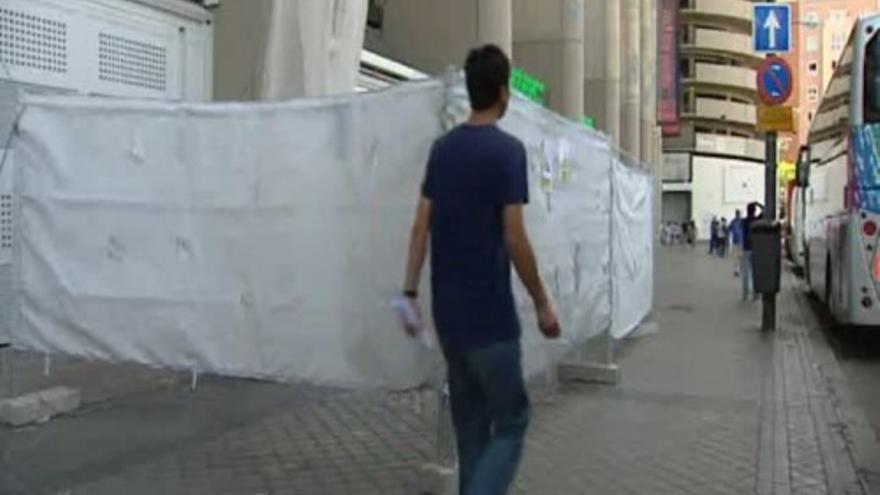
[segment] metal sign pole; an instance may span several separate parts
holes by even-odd
[[[762,314],[762,329],[768,331],[776,329],[776,294],[780,288],[780,250],[779,227],[777,223],[777,197],[778,193],[777,170],[777,142],[778,132],[793,132],[795,129],[792,108],[785,105],[792,93],[794,75],[788,62],[773,53],[788,53],[792,47],[792,7],[788,4],[778,4],[773,0],[753,5],[753,47],[755,52],[768,54],[757,73],[757,84],[759,96],[763,105],[759,106],[758,129],[765,131],[765,196],[763,221],[758,224],[761,228],[761,248],[752,250],[752,265],[758,265],[763,295]]]
[[[765,152],[766,161],[765,172],[765,207],[764,214],[766,220],[775,221],[777,217],[776,199],[777,193],[776,179],[777,175],[777,131],[769,131],[766,133]],[[776,326],[776,293],[763,294],[762,329],[768,331],[774,330]]]

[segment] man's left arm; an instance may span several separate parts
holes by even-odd
[[[406,268],[406,272],[403,285],[404,293],[412,295],[417,294],[422,270],[427,254],[431,208],[432,206],[431,200],[423,196],[420,198],[411,230]]]

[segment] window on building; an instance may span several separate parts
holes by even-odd
[[[691,72],[690,70],[691,64],[689,59],[681,59],[679,64],[680,74],[681,78],[691,78]]]
[[[864,73],[864,84],[865,88],[863,116],[865,123],[875,123],[880,122],[880,42],[880,38],[876,33],[866,47]]]
[[[818,13],[814,12],[810,12],[805,15],[804,24],[808,27],[817,27],[821,22],[820,18]]]
[[[818,101],[819,97],[819,91],[818,87],[814,86],[810,86],[807,91],[808,99],[810,102],[814,102]]]
[[[810,62],[808,66],[809,72],[814,74],[817,73],[818,73],[818,63],[816,62]]]
[[[811,111],[812,112],[808,112],[807,118],[808,116],[808,122],[812,122],[812,121],[814,117],[814,113]]]
[[[847,39],[846,34],[838,33],[833,33],[831,41],[831,50],[836,58],[844,48],[846,44]]]
[[[817,52],[819,49],[819,44],[817,36],[809,36],[806,41],[806,50],[809,52]]]

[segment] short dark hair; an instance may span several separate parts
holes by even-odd
[[[756,202],[752,202],[747,205],[747,216],[751,219],[755,218],[757,213],[757,208],[758,204]]]
[[[466,84],[472,109],[478,111],[489,109],[501,99],[502,88],[507,87],[509,83],[511,70],[510,61],[503,51],[497,46],[490,44],[470,50],[465,64]]]

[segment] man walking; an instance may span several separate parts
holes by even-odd
[[[539,329],[546,338],[557,338],[560,333],[558,319],[546,293],[524,225],[523,206],[528,202],[527,157],[523,143],[495,126],[506,112],[509,99],[510,61],[497,46],[489,45],[471,51],[466,62],[466,82],[472,110],[469,120],[437,140],[432,149],[412,231],[403,294],[415,302],[429,237],[431,247],[433,312],[437,333],[447,364],[452,416],[456,434],[461,495],[505,495],[514,478],[523,448],[529,409],[521,363],[520,327],[511,287],[511,260],[536,307]]]
[[[719,223],[717,217],[713,216],[710,225],[710,231],[709,254],[711,255],[717,252],[718,247],[719,231],[718,233]]]

